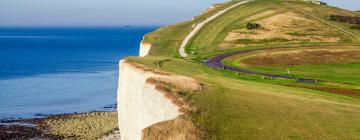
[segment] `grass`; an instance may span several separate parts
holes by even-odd
[[[181,89],[187,92],[200,91],[202,87],[201,86],[198,82],[193,79],[187,77],[179,76],[168,76],[166,77],[161,77],[153,79],[154,81],[159,82],[166,83],[170,86],[175,89]]]
[[[220,54],[215,52],[217,52],[235,49],[241,49],[245,47],[235,48],[220,48],[219,45],[224,42],[225,37],[227,36],[229,32],[234,31],[241,29],[245,29],[245,25],[249,22],[256,22],[262,19],[270,17],[274,15],[290,12],[299,13],[297,14],[304,15],[298,11],[287,6],[281,2],[272,0],[268,1],[262,0],[257,0],[257,1],[239,6],[239,7],[230,11],[226,14],[214,20],[207,25],[196,35],[194,37],[190,42],[187,47],[187,52],[195,52],[195,57],[203,58],[203,57],[213,53]],[[274,39],[265,39],[260,40],[252,39],[242,39],[235,41],[235,44],[239,44],[244,43],[246,47],[251,44],[258,43],[257,45],[253,45],[251,46],[263,47],[262,41],[266,43],[273,41],[272,43],[280,45],[283,44],[289,46],[295,46],[299,44],[316,45],[320,45],[329,44],[326,42],[312,42],[306,41],[298,42],[282,41],[275,37]],[[348,44],[359,43],[359,42],[348,37],[340,32],[325,24],[319,23],[325,29],[330,30],[334,33],[327,35],[339,37],[342,40],[339,42],[331,42],[332,45],[339,44]],[[325,13],[322,11],[315,8],[315,15],[325,19],[331,12]],[[252,17],[262,13],[265,13],[271,10],[275,10],[273,14],[264,15],[263,17],[253,18]],[[307,3],[294,3],[300,6],[307,6]],[[311,17],[305,16],[306,18],[317,21],[313,19]],[[349,29],[346,26],[346,30],[351,30],[352,33],[354,29]],[[303,34],[307,32],[302,33],[296,32],[295,34]],[[337,23],[335,25],[345,28]],[[300,24],[299,28],[305,28]],[[313,7],[317,6],[315,5],[309,4]],[[322,15],[316,14],[322,12]],[[336,11],[337,9],[333,10]]]
[[[145,129],[143,131],[145,137],[141,138],[144,140],[200,140],[205,135],[203,131],[199,130],[193,123],[192,121],[184,119],[183,117],[180,117],[173,120],[162,122],[152,125],[152,126]]]
[[[342,83],[355,84],[360,86],[360,64],[327,64],[323,65],[307,65],[285,66],[272,66],[274,67],[269,66],[263,67],[259,66],[257,67],[253,67],[252,70],[265,73],[270,73],[282,75],[287,75],[287,69],[289,69],[291,73],[291,75],[298,77],[302,77],[327,81]]]
[[[292,6],[294,6],[303,10],[310,14],[315,16],[333,25],[349,32],[353,34],[355,34],[357,41],[358,42],[360,38],[360,31],[355,29],[351,29],[352,25],[350,24],[342,23],[340,22],[330,21],[329,18],[330,15],[335,15],[354,16],[359,16],[359,14],[355,12],[350,11],[334,7],[328,6],[320,6],[315,4],[299,2],[286,2]]]
[[[346,46],[339,47],[323,47],[301,48],[274,49],[270,50],[260,51],[238,55],[227,58],[222,63],[239,68],[264,73],[270,73],[280,75],[288,75],[290,71],[290,76],[297,77],[308,78],[341,83],[360,85],[360,65],[360,57],[358,51],[358,47]]]
[[[358,111],[360,103],[359,99],[307,89],[280,86],[267,83],[268,81],[258,78],[251,80],[246,76],[236,75],[234,74],[210,69],[197,63],[184,60],[173,59],[167,61],[160,70],[175,74],[190,76],[207,86],[206,91],[202,94],[196,94],[189,100],[193,105],[204,111],[199,114],[193,113],[192,118],[197,125],[201,127],[205,127],[208,132],[208,139],[265,139],[269,138],[278,139],[288,139],[294,137],[301,139],[307,139],[311,138],[318,139],[325,139],[329,138],[340,139],[353,139],[360,136],[359,127],[358,125],[359,121],[360,111]],[[129,58],[130,62],[143,64],[154,69],[158,67],[153,63],[163,58],[150,58]]]
[[[192,29],[192,25],[196,24],[204,20],[212,15],[216,12],[226,8],[234,4],[234,2],[230,2],[223,5],[219,6],[215,9],[211,11],[196,17],[194,20],[173,25],[159,28],[159,29],[154,32],[147,34],[144,39],[144,42],[149,43],[151,43],[153,47],[152,48],[149,53],[150,56],[158,56],[175,57],[179,57],[178,51],[178,47],[179,47],[182,41],[191,30]]]
[[[252,44],[264,44],[275,43],[284,42],[288,42],[289,40],[282,38],[272,38],[270,39],[238,39],[234,41],[234,43],[239,44],[251,45]]]
[[[263,19],[257,20],[256,22],[264,27],[256,30],[241,29],[237,29],[230,32],[225,39],[220,45],[220,48],[239,47],[245,47],[249,45],[259,44],[263,44],[276,43],[276,44],[284,42],[290,43],[299,42],[307,42],[311,43],[320,42],[341,42],[348,37],[344,35],[336,30],[330,28],[326,28],[326,25],[321,24],[319,21],[312,19],[300,14],[298,14],[293,11],[282,13],[277,13],[272,11],[269,12],[277,14],[270,14],[270,18],[268,15],[269,11],[263,12],[259,14],[249,17],[251,18],[259,16],[257,15],[262,15]],[[244,32],[251,32],[256,34],[244,34]]]
[[[219,49],[218,46],[224,39],[229,32],[235,29],[241,28],[245,28],[245,26],[248,21],[244,20],[252,15],[274,9],[276,7],[279,11],[283,11],[287,9],[282,9],[277,6],[278,2],[268,1],[261,1],[263,0],[249,3],[242,5],[235,9],[231,10],[226,14],[214,20],[207,25],[196,35],[194,37],[191,41],[188,46],[188,52],[192,51],[193,52],[197,52],[198,55],[203,55],[215,50]]]
[[[197,129],[206,130],[205,139],[356,139],[360,137],[360,98],[335,94],[301,87],[318,86],[341,87],[354,88],[354,85],[336,83],[300,84],[293,81],[280,79],[268,80],[256,75],[238,74],[225,70],[215,70],[198,63],[199,60],[207,59],[216,55],[241,50],[249,50],[259,48],[324,45],[340,45],[359,44],[350,37],[338,43],[320,42],[292,42],[268,40],[261,40],[260,44],[253,45],[237,48],[218,48],[224,40],[228,33],[235,30],[244,28],[251,16],[270,10],[275,10],[274,15],[290,11],[296,12],[296,10],[289,8],[280,1],[274,0],[257,0],[257,1],[241,5],[209,23],[191,40],[187,47],[188,52],[197,52],[188,59],[180,59],[177,50],[181,42],[190,31],[193,24],[198,23],[213,14],[218,10],[197,17],[195,20],[161,28],[145,37],[145,42],[154,44],[149,56],[144,58],[134,57],[126,58],[132,63],[137,63],[153,69],[157,69],[166,73],[185,76],[193,78],[200,83],[204,84],[204,88],[185,99],[190,105],[199,109],[199,111],[193,111],[184,116],[193,123]],[[182,130],[167,121],[158,126],[150,127],[146,134],[150,136],[158,136],[164,133],[168,136]],[[319,14],[324,7],[319,8],[313,5],[294,2],[293,4],[300,7],[310,6],[317,10],[314,14],[326,20],[326,12]],[[329,70],[313,72],[307,74],[334,74]],[[251,21],[256,21],[272,15],[251,19]],[[337,76],[346,73],[334,69]],[[305,69],[320,69],[320,67],[310,66]],[[355,81],[344,78],[342,79],[336,78],[340,81],[348,80],[353,83]],[[219,8],[222,9],[234,3],[232,2]],[[336,23],[338,27],[347,28],[346,26]],[[252,42],[255,40],[239,40],[243,42]],[[161,68],[157,65],[159,61],[163,62]],[[355,69],[350,75],[359,73]],[[301,35],[297,31],[292,35]],[[262,44],[267,41],[270,44]],[[353,68],[349,67],[348,72]],[[332,78],[328,79],[337,81]],[[325,69],[324,65],[321,69]]]

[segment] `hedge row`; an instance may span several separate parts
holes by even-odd
[[[360,17],[343,16],[340,15],[330,15],[330,20],[335,21],[346,23],[353,24],[358,24],[359,26],[360,22]]]

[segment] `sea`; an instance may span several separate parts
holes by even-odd
[[[0,27],[0,119],[34,118],[49,115],[98,111],[113,111],[116,104],[116,99],[118,76],[118,63],[120,59],[129,56],[137,56],[139,49],[139,43],[144,35],[158,28],[157,26],[138,26],[134,27],[10,27]]]

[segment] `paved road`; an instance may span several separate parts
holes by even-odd
[[[244,4],[252,1],[254,0],[245,0],[247,1],[242,1],[223,10],[218,12],[205,20],[202,22],[196,25],[194,28],[186,37],[182,42],[182,43],[179,49],[179,54],[180,52],[181,57],[187,57],[188,55],[185,50],[185,48],[193,36],[205,25],[211,21],[222,15],[228,11],[242,4]]]
[[[272,74],[262,73],[246,70],[237,68],[222,64],[221,61],[225,59],[226,58],[236,55],[248,53],[263,50],[267,50],[280,49],[278,48],[261,48],[263,49],[246,50],[238,51],[230,53],[217,56],[209,60],[201,62],[204,64],[214,68],[220,69],[224,69],[239,73],[252,74],[257,75],[274,78],[278,78],[291,80],[295,80],[299,82],[306,83],[315,83],[320,80],[313,79],[309,79],[293,77],[292,76],[280,75]],[[295,48],[293,47],[286,47],[289,48]]]

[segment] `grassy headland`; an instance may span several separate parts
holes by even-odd
[[[359,38],[360,32],[346,24],[329,21],[327,17],[334,13],[350,15],[356,15],[352,12],[331,7],[306,3],[298,1],[264,0],[256,0],[256,1],[238,6],[208,24],[200,30],[187,46],[187,52],[192,55],[185,59],[180,58],[177,51],[181,42],[191,30],[193,25],[203,20],[210,15],[236,2],[232,1],[196,18],[192,21],[161,28],[145,36],[144,41],[153,45],[149,56],[144,58],[134,57],[127,58],[129,62],[141,64],[148,67],[169,73],[192,77],[206,86],[203,90],[191,95],[181,94],[181,96],[186,96],[185,100],[198,110],[187,113],[186,118],[191,121],[200,129],[206,130],[206,139],[356,139],[360,137],[360,110],[360,98],[355,96],[348,96],[342,94],[357,94],[359,88],[358,63],[359,58],[354,58],[356,62],[346,63],[299,65],[294,65],[290,69],[300,76],[318,78],[327,82],[311,83],[298,83],[294,81],[281,79],[266,79],[261,76],[238,73],[226,70],[219,70],[208,67],[199,63],[200,60],[204,60],[217,55],[242,50],[250,50],[262,48],[289,47],[316,46],[342,46],[346,45],[359,46]],[[275,66],[264,65],[255,68],[260,71],[283,74],[283,71],[279,72]],[[262,23],[262,28],[253,30],[247,30],[245,25],[250,22]],[[234,58],[226,64],[236,67],[240,61],[235,55]],[[315,59],[325,59],[338,56],[329,53],[330,56]],[[276,18],[283,18],[285,22],[277,22]],[[163,62],[160,68],[158,63]]]

